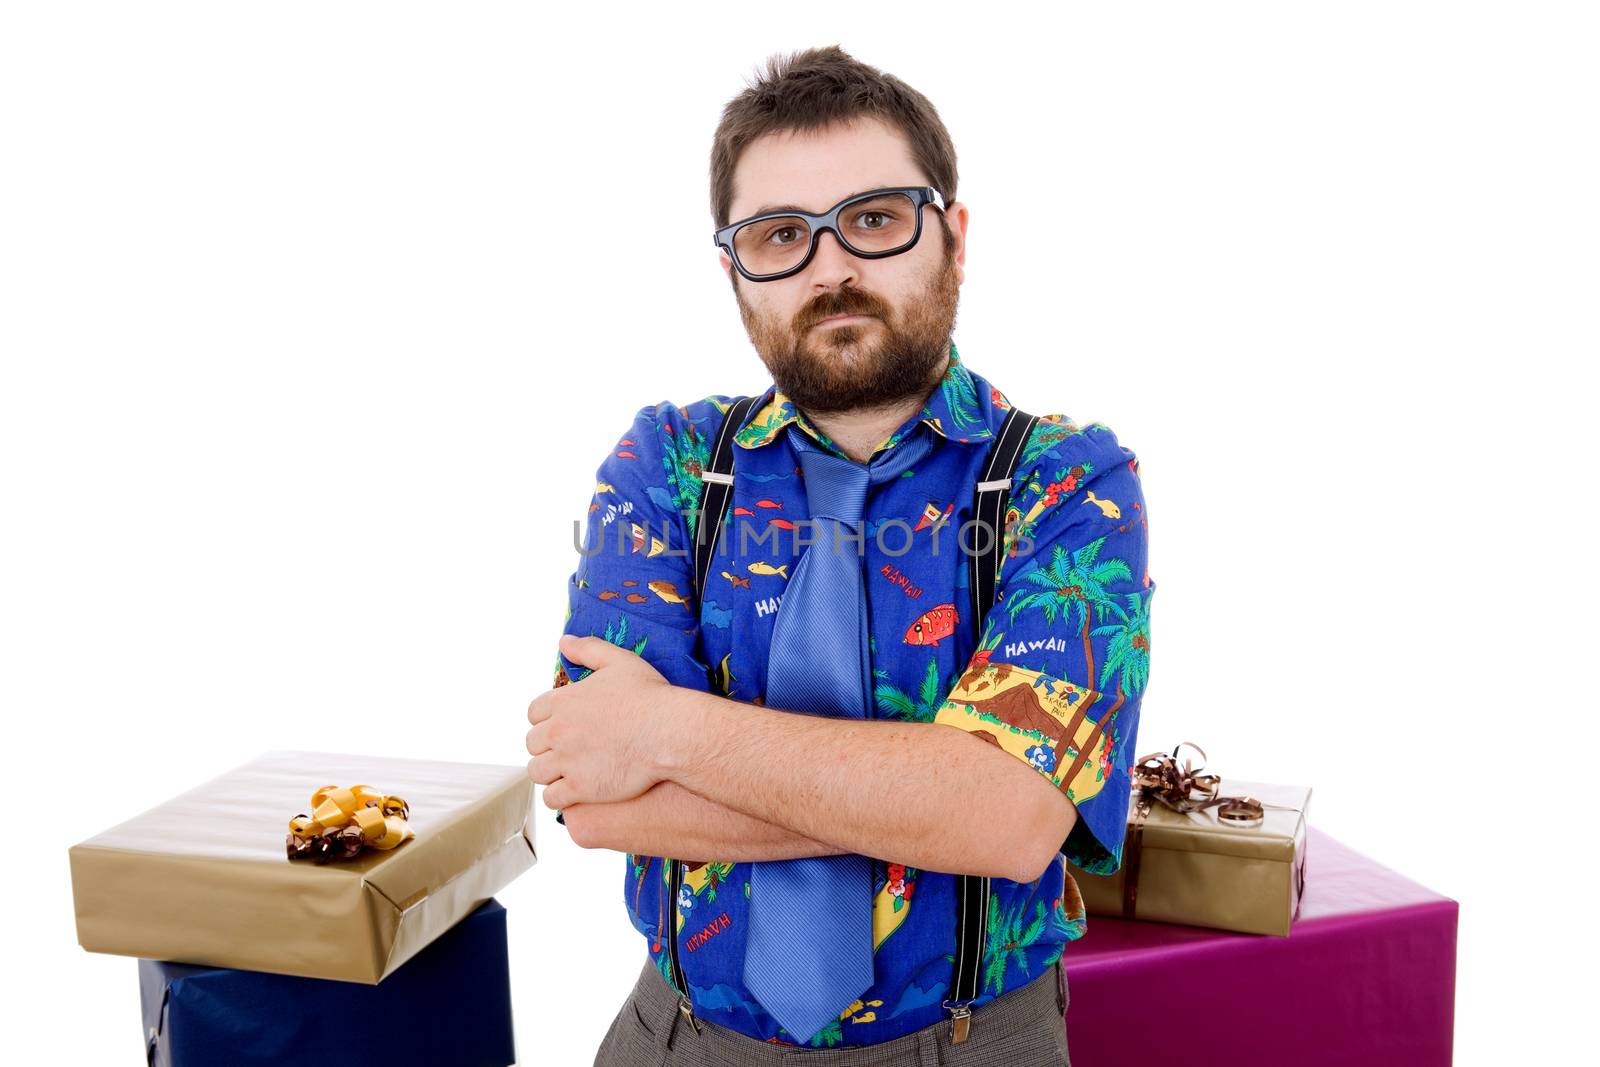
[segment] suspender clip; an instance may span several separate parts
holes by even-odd
[[[973,513],[993,531],[991,548],[986,555],[972,554],[969,592],[974,643],[981,642],[980,626],[994,603],[999,573],[1005,557],[1005,542],[998,529],[1021,456],[1039,418],[1013,407],[1009,410],[975,488]],[[695,563],[695,589],[702,597],[733,486],[733,436],[761,396],[751,396],[732,403],[719,427],[709,463],[703,468]],[[987,878],[964,876],[960,877],[956,935],[959,948],[956,982],[949,988],[952,993],[975,993],[978,986],[976,964],[969,971],[963,961],[979,959],[990,891]],[[943,1001],[950,1014],[950,1043],[961,1044],[968,1040],[973,1010],[970,1002]],[[700,1031],[688,998],[680,994],[679,1013]],[[715,666],[707,668],[711,692],[721,692],[720,673]],[[669,941],[676,961],[676,939]]]
[[[968,1039],[972,1010],[970,1006],[963,1004],[950,1009],[951,1017],[950,1040],[952,1044],[962,1044]]]
[[[700,1026],[693,1013],[691,1001],[686,997],[680,996],[678,1007],[679,1014],[692,1026],[697,1034],[701,1032]]]

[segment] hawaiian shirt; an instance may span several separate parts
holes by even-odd
[[[951,343],[947,370],[923,407],[874,450],[892,448],[910,433],[936,434],[931,450],[899,476],[870,490],[862,520],[874,718],[944,725],[971,733],[1030,766],[1076,805],[1079,817],[1056,859],[1032,882],[992,878],[978,1006],[1040,976],[1086,928],[1085,907],[1067,863],[1086,872],[1113,874],[1120,865],[1130,797],[1129,770],[1150,663],[1146,512],[1137,457],[1098,421],[1080,427],[1061,414],[1043,415],[1024,446],[1010,494],[996,599],[975,643],[969,620],[968,555],[958,547],[976,484],[1010,403],[962,361]],[[806,545],[781,535],[809,516],[793,433],[802,432],[836,455],[846,455],[775,387],[769,387],[735,436],[734,484],[703,595],[695,595],[692,551],[704,469],[723,415],[738,397],[715,395],[681,406],[664,401],[639,410],[601,464],[570,584],[564,632],[600,636],[645,658],[671,683],[762,705],[771,635],[786,583]],[[623,865],[625,909],[668,985],[673,983],[664,937],[674,937],[696,1015],[761,1041],[799,1044],[763,1008],[742,983],[747,920],[751,903],[750,863],[627,854]],[[839,907],[871,906],[876,981],[809,1045],[840,1047],[877,1044],[941,1021],[954,973],[958,875],[875,860],[871,902],[839,901]],[[578,681],[589,671],[557,654],[555,685]],[[681,863],[681,894],[666,900],[669,867]],[[983,535],[970,528],[960,544],[982,550]]]

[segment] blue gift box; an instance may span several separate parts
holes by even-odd
[[[516,1062],[504,907],[492,897],[376,985],[144,959],[138,961],[148,1063],[154,1067],[479,1067],[506,1067]]]

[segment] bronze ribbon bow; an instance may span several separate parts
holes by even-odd
[[[1141,757],[1130,771],[1132,784],[1139,794],[1126,855],[1122,918],[1135,919],[1139,868],[1142,851],[1142,837],[1145,819],[1157,802],[1180,814],[1216,807],[1219,820],[1244,823],[1264,820],[1264,807],[1283,807],[1270,805],[1248,796],[1218,796],[1221,777],[1214,774],[1197,774],[1207,757],[1199,746],[1191,742],[1180,742],[1170,755],[1155,753]],[[1181,769],[1175,761],[1179,750],[1186,745],[1193,748],[1202,756],[1202,764],[1196,768],[1186,758]],[[1198,791],[1200,800],[1193,796]]]
[[[409,823],[409,804],[400,796],[380,794],[367,784],[349,787],[325,786],[317,790],[311,798],[312,815],[300,814],[290,820],[286,848],[289,859],[313,858],[317,864],[353,858],[367,846],[382,850],[393,849],[415,835]]]

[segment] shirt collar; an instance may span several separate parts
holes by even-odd
[[[895,446],[921,422],[948,440],[964,443],[989,442],[996,432],[987,419],[991,406],[980,402],[974,377],[961,360],[956,346],[952,340],[946,369],[939,383],[930,393],[921,409],[875,447],[873,453]],[[774,386],[770,388],[749,418],[735,433],[734,442],[747,449],[759,448],[775,440],[783,429],[793,423],[819,443],[837,453],[843,454],[838,446],[811,424],[789,398]]]

